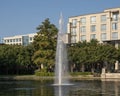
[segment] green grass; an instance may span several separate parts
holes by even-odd
[[[54,72],[47,72],[35,71],[35,75],[38,76],[54,76]],[[90,72],[70,72],[70,75],[73,76],[77,76],[82,75],[83,76],[92,75],[92,73]]]

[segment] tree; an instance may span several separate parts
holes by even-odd
[[[16,59],[16,74],[33,74],[35,69],[35,66],[33,62],[32,61],[32,55],[34,51],[33,52],[33,48],[32,45],[27,45],[29,46],[20,46],[16,47],[17,58]]]
[[[13,68],[14,69],[16,64],[16,60],[17,56],[15,55],[17,55],[15,49],[15,47],[11,45],[4,45],[0,46],[1,53],[0,54],[0,73],[3,74],[14,74]]]
[[[80,41],[77,45],[76,43],[75,46],[72,46],[70,47],[68,53],[69,51],[69,57],[70,59],[68,60],[71,60],[76,64],[82,67],[81,69],[83,69],[80,71],[84,71],[85,68],[83,67],[89,66],[90,69],[91,67],[91,71],[94,72],[98,66],[100,67],[99,69],[100,71],[103,66],[104,66],[104,62],[107,62],[107,69],[110,69],[110,66],[114,66],[113,65],[117,59],[118,58],[117,51],[115,47],[109,44],[101,44],[97,42],[99,41],[95,40],[91,40],[90,42],[85,42],[87,41],[81,42]],[[98,69],[97,70],[98,72]]]
[[[50,23],[49,19],[48,18],[43,22],[42,23],[42,24],[37,27],[37,29],[38,31],[36,36],[35,36],[33,44],[35,52],[34,53],[32,58],[34,63],[40,68],[45,68],[49,66],[53,66],[55,62],[54,60],[55,60],[56,43],[57,38],[56,40],[58,30],[55,25]]]
[[[31,59],[33,53],[33,49],[30,45],[28,46],[12,45],[1,45],[0,48],[0,74],[8,74],[6,75],[11,74],[33,74],[33,73],[35,69],[34,65]]]

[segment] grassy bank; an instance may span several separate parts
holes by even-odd
[[[29,75],[14,75],[10,76],[11,75],[7,76],[0,76],[0,80],[49,80],[54,79],[54,76],[43,76]],[[92,75],[78,75],[76,76],[70,76],[66,78],[73,79],[95,79],[97,78]],[[99,77],[98,76],[98,78],[99,78]]]

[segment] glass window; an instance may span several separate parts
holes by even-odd
[[[106,20],[106,15],[102,15],[101,18],[101,22],[105,22]]]
[[[102,33],[101,36],[101,40],[106,40],[106,33]]]
[[[10,39],[10,42],[12,42],[12,39]]]
[[[106,24],[102,24],[101,27],[101,31],[106,31]]]
[[[86,32],[86,26],[81,26],[80,30],[82,34],[83,33]]]
[[[91,34],[90,37],[90,39],[96,39],[96,34]]]
[[[96,30],[96,25],[91,25],[91,32],[95,32]]]
[[[118,24],[116,23],[112,23],[112,30],[117,30],[118,28]]]
[[[80,19],[81,24],[86,24],[86,18],[84,17]]]
[[[19,38],[19,42],[21,42],[21,38]]]
[[[16,39],[16,42],[18,42],[18,39]]]
[[[90,20],[91,23],[96,23],[96,16],[92,16]]]
[[[112,35],[112,39],[118,39],[118,32],[113,32]]]
[[[113,12],[112,19],[113,17],[113,21],[117,21],[119,16],[119,12]]]
[[[74,32],[76,32],[76,28],[72,28],[72,32],[76,33]]]
[[[9,42],[9,39],[6,41]]]
[[[76,28],[72,28],[71,35],[76,35]]]
[[[30,37],[30,41],[34,40],[32,39],[34,38]]]
[[[13,42],[15,42],[15,39],[13,39]]]
[[[73,36],[71,38],[71,43],[76,43],[76,38],[77,37]]]
[[[77,24],[77,19],[73,19],[72,22],[72,26],[76,26]]]
[[[86,40],[86,36],[84,35],[81,36],[81,41],[85,41]]]

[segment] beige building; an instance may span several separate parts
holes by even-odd
[[[83,15],[70,17],[69,20],[68,24],[67,33],[68,33],[70,34],[69,38],[70,37],[68,41],[70,42],[68,43],[77,43],[77,42],[86,40],[88,42],[92,39],[97,39],[100,43],[107,42],[118,43],[120,39],[120,8],[110,8],[112,9],[107,9],[102,12],[98,13],[90,14]]]

